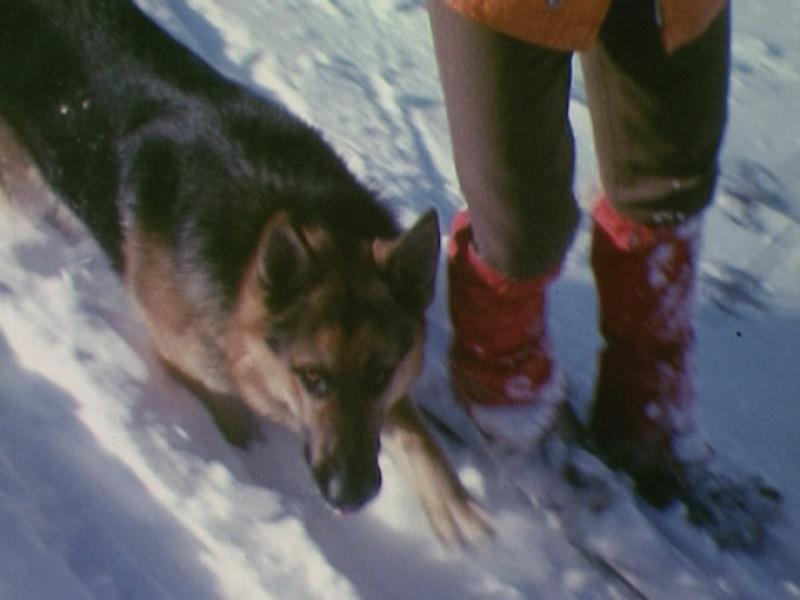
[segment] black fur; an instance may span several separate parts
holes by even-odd
[[[297,224],[320,223],[344,239],[391,237],[398,233],[392,217],[354,177],[317,132],[271,101],[223,77],[158,28],[130,2],[118,0],[12,0],[0,10],[0,111],[32,153],[47,180],[89,227],[118,269],[122,267],[120,224],[135,218],[176,246],[182,261],[210,265],[226,297],[235,289],[245,257],[251,253],[266,219],[279,208],[286,210]]]

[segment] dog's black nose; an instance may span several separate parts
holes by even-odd
[[[380,470],[377,465],[373,466],[367,466],[362,464],[346,465],[334,465],[328,464],[313,468],[314,477],[321,494],[331,506],[344,513],[352,512],[360,508],[373,499],[380,489],[382,480]]]

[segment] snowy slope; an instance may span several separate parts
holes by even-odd
[[[485,459],[452,449],[465,482],[492,508],[500,539],[482,552],[462,556],[445,553],[430,533],[417,504],[389,460],[383,461],[385,484],[379,499],[360,514],[341,519],[323,507],[303,464],[296,438],[268,425],[264,440],[246,454],[229,448],[197,401],[162,371],[115,278],[93,242],[60,213],[49,208],[25,215],[8,204],[48,195],[29,175],[0,167],[0,589],[0,599],[318,599],[637,598],[636,591],[569,543],[576,535],[615,560],[649,598],[800,598],[800,435],[800,374],[797,357],[800,323],[800,112],[800,13],[793,0],[736,3],[731,125],[725,148],[719,201],[708,217],[698,329],[698,361],[704,425],[722,454],[777,481],[785,496],[785,518],[762,553],[752,556],[719,552],[705,535],[687,526],[679,509],[656,515],[636,503],[622,482],[605,473],[617,495],[610,509],[595,515],[538,467],[531,467],[527,483],[544,495],[558,496],[564,512],[531,507],[512,493]],[[460,205],[422,0],[251,0],[139,0],[143,7],[222,72],[278,99],[323,130],[358,175],[379,190],[406,223],[432,204],[446,223]],[[590,396],[597,337],[585,231],[578,239],[552,299],[558,350],[573,381],[581,410]],[[450,406],[443,375],[448,328],[441,289],[431,315],[430,365],[416,392],[419,400],[444,411]],[[578,191],[586,202],[596,188],[588,119],[578,78],[571,110],[579,148]]]

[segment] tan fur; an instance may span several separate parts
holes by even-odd
[[[124,251],[125,260],[124,281],[129,294],[135,302],[147,325],[160,357],[173,368],[192,381],[217,394],[231,393],[233,389],[224,364],[220,325],[189,300],[177,262],[166,244],[153,235],[133,226],[126,236]]]
[[[266,239],[276,219],[265,228],[260,242],[243,279],[238,301],[228,323],[225,342],[227,363],[237,390],[256,412],[269,417],[295,429],[300,429],[312,412],[307,406],[315,404],[312,399],[299,406],[293,401],[306,395],[288,368],[266,346],[263,338],[269,317],[260,292],[260,272]],[[398,366],[380,401],[383,407],[382,413],[387,412],[390,406],[401,398],[418,376],[422,367],[424,335],[420,325],[412,349]],[[326,356],[336,356],[342,345],[340,330],[330,329],[322,332],[293,357],[298,364],[315,364],[326,361]],[[318,229],[304,229],[304,237],[315,251],[323,252],[330,241],[327,233]],[[385,247],[391,246],[394,241],[385,241]]]
[[[297,384],[292,378],[285,365],[275,356],[264,342],[268,316],[260,289],[261,266],[267,238],[275,219],[265,227],[256,250],[245,271],[237,301],[225,332],[225,360],[237,391],[255,412],[297,431],[301,412],[299,407],[287,400],[297,396]]]
[[[2,196],[12,209],[26,215],[35,221],[40,220],[52,226],[71,244],[83,239],[84,229],[80,222],[52,191],[42,177],[32,160],[28,151],[18,140],[16,135],[6,121],[0,115],[0,185],[7,193]]]

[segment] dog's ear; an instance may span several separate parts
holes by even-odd
[[[429,210],[420,217],[417,222],[388,249],[388,256],[384,258],[386,278],[400,304],[414,312],[424,311],[433,299],[435,292],[435,285],[440,248],[440,234],[437,216],[435,210]]]
[[[268,225],[262,245],[261,269],[261,280],[267,304],[272,311],[277,312],[289,306],[312,283],[313,265],[312,252],[300,231],[293,225],[287,213],[281,212],[274,217]]]

